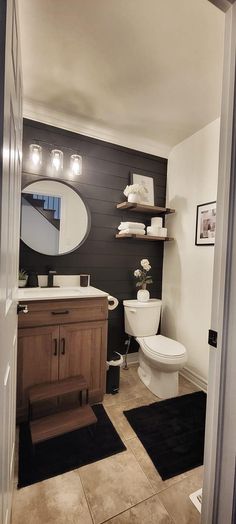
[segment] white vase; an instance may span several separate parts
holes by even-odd
[[[146,289],[140,289],[137,294],[137,300],[141,302],[148,302],[150,297],[150,294],[148,290]]]
[[[26,286],[27,282],[27,279],[23,279],[25,280],[18,280],[18,287],[22,288]]]
[[[128,196],[128,202],[135,203],[139,203],[140,201],[140,195],[136,193],[130,193]]]

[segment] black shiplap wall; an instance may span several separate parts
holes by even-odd
[[[77,189],[87,203],[91,213],[91,230],[89,236],[82,246],[71,254],[53,257],[36,253],[21,242],[20,257],[20,267],[37,271],[40,274],[47,274],[47,266],[51,266],[60,274],[74,274],[87,273],[91,274],[91,284],[117,297],[120,302],[119,307],[109,314],[109,350],[113,349],[123,351],[123,345],[125,337],[122,300],[136,297],[136,290],[133,272],[139,265],[141,258],[148,258],[152,266],[152,274],[154,283],[150,288],[151,296],[161,298],[162,283],[163,244],[159,242],[138,241],[130,239],[119,240],[114,238],[119,223],[126,220],[141,221],[149,226],[150,220],[147,215],[136,214],[117,210],[116,204],[125,200],[123,193],[125,187],[129,182],[130,173],[134,172],[154,178],[155,204],[161,206],[165,206],[167,161],[166,159],[147,154],[77,134],[29,120],[24,120],[23,150],[23,168],[22,185],[47,176],[46,163],[43,162],[40,173],[36,175],[31,172],[28,165],[29,147],[33,140],[44,142],[44,151],[52,149],[51,144],[62,149],[69,148],[81,154],[83,158],[83,174],[75,181],[67,180],[65,163],[64,174],[61,178]],[[134,343],[132,350],[136,350]]]

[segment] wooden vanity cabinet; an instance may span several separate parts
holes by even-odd
[[[58,379],[58,356],[54,355],[55,349],[59,339],[59,326],[47,326],[43,327],[39,326],[38,327],[18,329],[18,334],[17,374],[17,421],[21,421],[27,419],[28,409],[28,391],[31,386],[45,382],[50,382]],[[48,405],[47,407],[47,413],[51,413]],[[52,409],[55,404],[55,400],[51,404]]]
[[[26,420],[28,412],[28,391],[31,386],[42,383],[70,377],[81,374],[85,377],[89,385],[89,400],[91,404],[102,401],[105,390],[107,347],[107,325],[108,307],[106,298],[82,299],[27,302],[29,313],[19,315],[17,378],[17,417],[18,421]],[[40,416],[44,414],[44,406],[41,406]],[[47,405],[46,414],[51,407]]]

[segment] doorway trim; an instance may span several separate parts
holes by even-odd
[[[235,451],[227,439],[231,425],[232,439],[235,439],[236,427],[235,421],[230,410],[230,399],[235,388],[235,380],[232,382],[232,369],[236,370],[235,352],[232,342],[232,337],[235,327],[232,321],[232,313],[234,306],[231,293],[234,274],[232,260],[236,243],[236,232],[234,224],[234,214],[236,203],[236,189],[234,181],[236,145],[233,140],[235,123],[235,67],[236,45],[236,5],[233,0],[229,2],[211,1],[218,7],[228,4],[228,9],[225,16],[225,36],[223,82],[220,141],[219,171],[217,205],[217,227],[214,266],[211,328],[218,332],[218,349],[210,348],[209,367],[209,381],[204,459],[205,469],[203,489],[202,523],[207,524],[211,523],[232,522],[234,472]],[[227,461],[228,469],[226,474],[225,465]]]

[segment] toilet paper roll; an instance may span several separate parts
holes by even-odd
[[[167,228],[159,228],[159,236],[162,237],[166,237],[167,235]]]
[[[109,295],[108,298],[108,310],[112,310],[116,309],[116,306],[117,308],[119,302],[118,302],[117,298],[114,297]]]
[[[150,236],[160,236],[159,233],[159,232],[161,228],[154,226],[156,227],[152,226],[148,226],[147,229],[147,235]]]
[[[152,217],[151,220],[151,226],[158,227],[162,227],[163,225],[163,218],[161,217]]]

